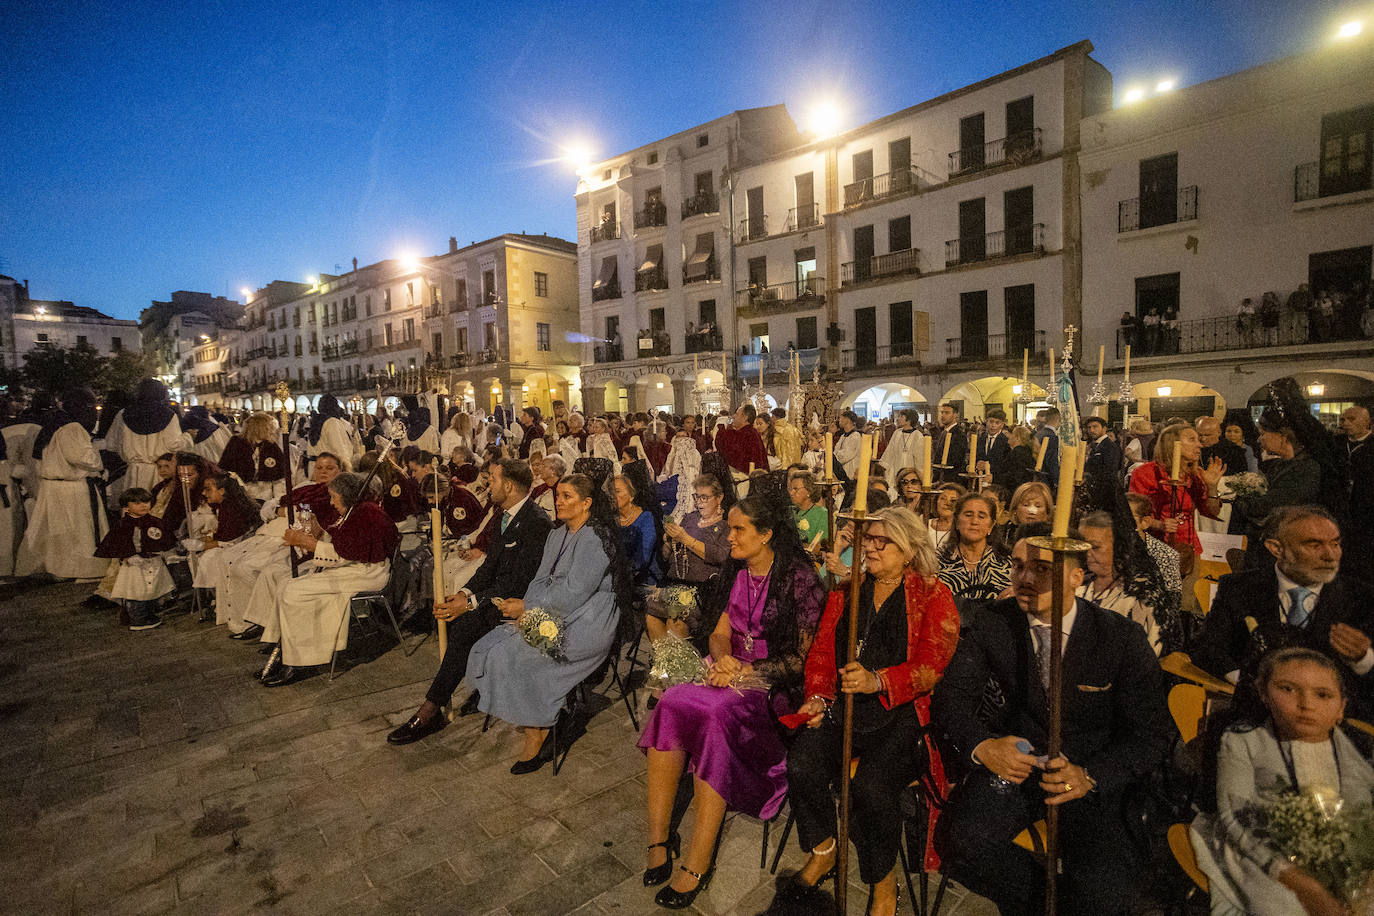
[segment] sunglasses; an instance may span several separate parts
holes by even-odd
[[[862,539],[863,546],[867,547],[871,546],[881,551],[894,542],[892,539],[883,535],[865,534]]]
[[[921,482],[919,478],[911,477],[900,480],[900,484],[903,486],[919,486]]]

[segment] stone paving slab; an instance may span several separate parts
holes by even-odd
[[[396,749],[384,737],[417,706],[438,663],[432,638],[409,656],[390,639],[356,639],[334,682],[323,676],[271,691],[249,677],[264,662],[254,646],[226,639],[226,631],[187,615],[169,616],[160,629],[135,634],[117,626],[115,611],[79,607],[92,586],[65,583],[13,589],[0,604],[0,784],[3,911],[30,914],[465,914],[506,916],[662,914],[641,882],[645,825],[644,757],[635,747],[636,732],[616,693],[594,700],[595,713],[556,777],[550,767],[521,778],[507,772],[520,747],[517,731],[499,722],[483,733],[480,715],[458,720],[421,743]],[[691,912],[748,916],[771,911],[776,879],[757,866],[762,825],[751,818],[728,819],[717,874]],[[995,911],[955,888],[942,912],[977,916]],[[797,867],[802,857],[793,839],[779,872]],[[855,885],[849,911],[862,912],[866,892]]]

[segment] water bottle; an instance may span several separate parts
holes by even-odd
[[[1019,788],[1017,784],[1007,780],[995,773],[990,773],[989,781],[991,786],[998,794],[1007,795],[1014,794]],[[1027,755],[1033,752],[1032,746],[1026,740],[1022,739],[1016,743],[1016,751]]]

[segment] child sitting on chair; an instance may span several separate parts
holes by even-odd
[[[120,501],[123,511],[119,520],[97,547],[96,556],[120,560],[110,594],[113,599],[124,601],[131,631],[150,630],[163,622],[157,615],[158,599],[174,589],[174,584],[161,554],[174,545],[172,537],[165,532],[160,519],[151,514],[153,498],[148,489],[130,488],[121,494]]]

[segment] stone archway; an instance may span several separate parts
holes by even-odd
[[[1014,423],[1024,421],[1034,416],[1037,411],[1048,406],[1048,391],[1037,384],[1006,376],[988,376],[967,380],[952,387],[941,396],[941,403],[952,402],[966,419],[975,419],[984,417],[989,409],[1001,409],[1006,413],[1008,421]]]
[[[882,418],[890,415],[893,410],[913,408],[921,412],[923,419],[927,417],[933,409],[928,398],[912,384],[900,382],[877,382],[863,381],[848,384],[839,405],[839,409],[853,409],[860,417],[873,418]]]
[[[1345,409],[1356,405],[1374,408],[1374,372],[1339,369],[1325,369],[1295,373],[1284,377],[1295,379],[1316,416],[1333,427]],[[1270,403],[1269,386],[1275,379],[1256,388],[1247,400],[1247,407],[1254,411],[1262,408]]]
[[[1136,399],[1131,413],[1145,417],[1153,422],[1160,422],[1176,415],[1190,423],[1199,417],[1208,415],[1220,418],[1225,413],[1226,401],[1216,389],[1192,380],[1173,378],[1163,378],[1134,384],[1133,389]]]

